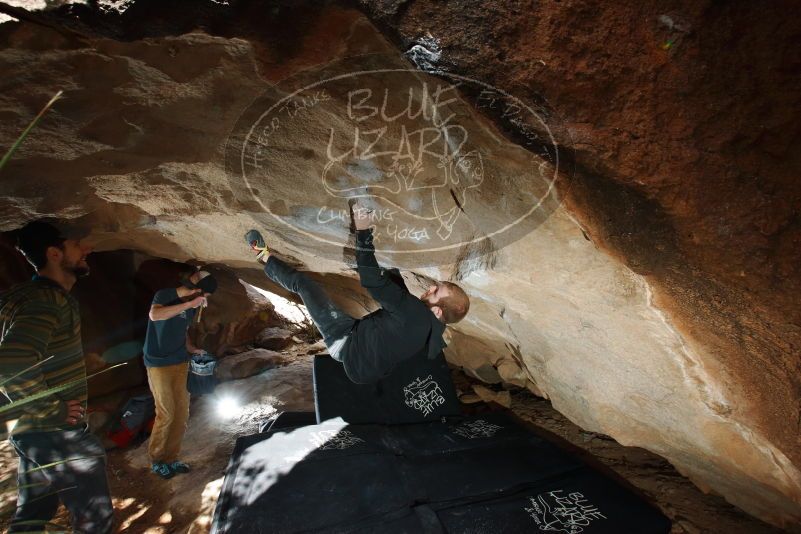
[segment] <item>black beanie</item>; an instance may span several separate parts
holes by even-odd
[[[45,266],[47,262],[46,250],[50,247],[62,247],[64,242],[67,238],[53,225],[43,221],[34,221],[17,231],[17,243],[16,247],[34,267],[37,271]]]
[[[204,293],[214,294],[218,286],[216,278],[210,273],[206,271],[197,271],[200,279],[197,283],[193,283],[187,279],[181,284],[191,289],[200,289]]]

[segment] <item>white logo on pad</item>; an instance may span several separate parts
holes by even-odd
[[[405,404],[409,407],[421,411],[424,416],[428,416],[439,406],[445,403],[445,398],[437,382],[433,378],[431,374],[424,378],[418,377],[404,388]]]
[[[530,506],[523,508],[533,519],[538,526],[540,531],[558,532],[566,534],[579,534],[596,519],[607,519],[598,509],[588,501],[582,493],[576,492],[565,494],[563,490],[556,490],[540,494],[535,497],[529,497]]]

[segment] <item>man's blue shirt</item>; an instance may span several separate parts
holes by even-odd
[[[187,330],[195,315],[196,310],[191,308],[169,319],[161,321],[148,321],[147,332],[144,347],[144,362],[147,367],[162,367],[187,362],[191,357],[186,348]],[[157,291],[151,303],[157,305],[170,306],[182,303],[175,288],[168,288]]]

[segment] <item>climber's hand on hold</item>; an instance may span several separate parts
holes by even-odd
[[[371,225],[371,220],[372,210],[361,206],[358,202],[354,202],[351,206],[351,210],[355,228],[357,231],[369,229]]]

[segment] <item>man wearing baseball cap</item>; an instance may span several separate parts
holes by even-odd
[[[35,221],[17,231],[17,248],[36,270],[33,280],[15,286],[0,296],[0,379],[3,383],[3,391],[10,400],[18,403],[58,387],[66,388],[18,406],[3,422],[17,419],[9,439],[19,457],[17,507],[8,532],[41,531],[56,513],[61,501],[71,514],[73,531],[83,533],[109,533],[112,528],[113,510],[108,488],[105,451],[99,440],[90,432],[84,419],[87,399],[86,372],[81,341],[81,327],[78,303],[69,293],[79,277],[88,275],[90,269],[85,259],[92,249],[81,241],[81,232],[67,231],[45,221]]]
[[[152,471],[165,479],[171,478],[177,473],[189,473],[189,466],[178,459],[189,413],[190,396],[186,386],[191,355],[203,352],[192,344],[188,332],[198,308],[207,305],[207,299],[217,288],[217,281],[209,272],[200,270],[193,273],[176,288],[163,289],[156,292],[151,306],[144,349],[144,361],[147,371],[149,385],[155,401],[156,415],[148,449],[152,464]]]

